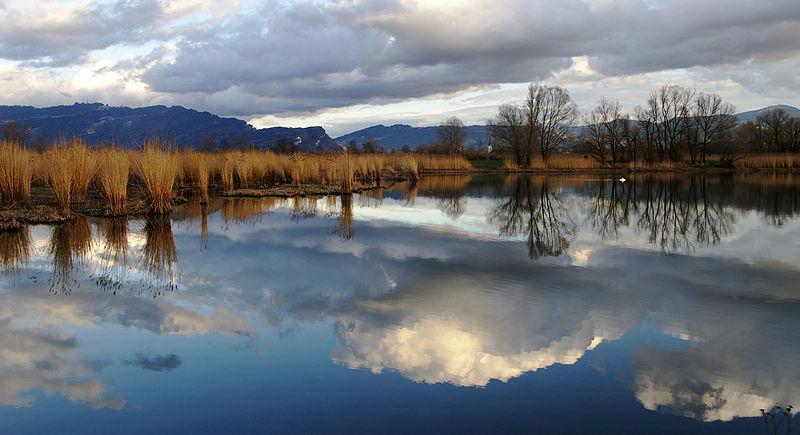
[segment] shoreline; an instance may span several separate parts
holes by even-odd
[[[27,204],[0,207],[0,232],[18,231],[26,225],[48,225],[59,224],[83,217],[96,217],[103,218],[126,217],[130,218],[143,217],[149,215],[147,204],[139,189],[133,188],[126,205],[127,213],[119,214],[109,213],[103,202],[104,198],[95,190],[90,192],[85,201],[72,203],[71,212],[64,214],[58,209],[52,194],[47,186],[34,186],[32,198]],[[424,177],[483,175],[509,176],[520,175],[597,174],[690,174],[694,175],[711,174],[762,173],[800,173],[799,169],[719,168],[681,167],[683,168],[614,168],[580,169],[485,169],[426,171],[420,174]],[[285,183],[267,186],[247,188],[239,188],[226,192],[218,185],[211,186],[209,197],[226,199],[271,197],[280,198],[356,194],[389,187],[396,182],[414,182],[414,177],[393,175],[382,177],[382,182],[356,182],[350,192],[344,192],[339,185],[312,183],[307,184]],[[172,205],[176,207],[189,204],[204,204],[197,199],[197,189],[191,186],[178,186],[173,191]]]

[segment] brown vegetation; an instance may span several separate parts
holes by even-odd
[[[97,172],[101,187],[105,196],[109,212],[115,215],[119,215],[124,214],[126,209],[127,187],[129,178],[130,160],[128,153],[123,150],[113,149],[103,149],[98,153],[97,160]]]
[[[144,186],[146,194],[150,212],[154,214],[164,214],[170,212],[174,184],[179,168],[178,158],[176,153],[165,148],[159,140],[153,139],[146,142],[142,150],[134,154],[133,161],[134,171]]]
[[[8,142],[0,143],[0,202],[7,204],[15,203],[26,201],[30,198],[31,188],[31,183],[34,171],[35,164],[33,158],[33,154],[14,143]]]

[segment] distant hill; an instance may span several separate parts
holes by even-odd
[[[781,108],[785,110],[790,116],[795,117],[800,117],[800,109],[792,106],[784,105],[774,105],[776,106],[771,106],[760,109],[736,114],[738,119],[743,122],[755,122],[758,117],[763,113],[776,108]]]
[[[437,126],[419,127],[401,124],[397,124],[392,126],[376,125],[335,138],[337,143],[346,144],[352,140],[360,144],[369,139],[375,140],[387,150],[398,149],[407,144],[412,149],[437,141]],[[484,145],[489,145],[489,134],[486,126],[479,125],[467,126],[467,146],[479,144]],[[787,111],[791,116],[800,117],[800,109],[786,105],[780,105],[767,107],[757,110],[740,113],[736,115],[742,122],[753,121],[761,114],[773,108],[780,107]],[[577,135],[584,131],[585,126],[575,126],[572,131]]]
[[[301,148],[305,150],[327,149],[336,148],[336,142],[330,138],[322,127],[294,128],[280,127],[257,129],[246,122],[235,118],[225,118],[206,112],[202,112],[178,106],[151,106],[138,108],[112,107],[99,103],[77,104],[40,108],[25,106],[0,106],[0,121],[14,120],[25,124],[32,128],[33,137],[43,137],[48,140],[60,137],[72,138],[79,137],[90,143],[113,141],[124,146],[134,146],[150,136],[156,135],[173,140],[179,145],[199,147],[211,137],[219,148],[226,143],[232,145],[243,141],[261,148],[270,147],[283,140],[293,142],[299,137],[302,141]]]
[[[360,144],[369,139],[375,140],[387,150],[394,150],[399,149],[406,145],[413,149],[423,145],[434,143],[438,140],[436,126],[424,127],[414,127],[402,124],[398,124],[390,126],[380,125],[373,126],[344,135],[336,138],[337,143],[346,144],[353,140]],[[466,146],[480,145],[487,146],[489,142],[489,136],[485,125],[466,126],[467,132]]]

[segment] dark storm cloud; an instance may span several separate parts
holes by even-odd
[[[262,1],[239,8],[237,13],[212,17],[194,12],[208,9],[213,2],[176,3],[163,0],[119,0],[83,8],[45,4],[22,10],[15,5],[0,9],[5,24],[0,31],[0,57],[39,67],[67,66],[85,61],[88,54],[108,47],[158,45],[150,54],[120,61],[113,69],[131,79],[142,79],[159,103],[191,105],[233,115],[308,112],[363,103],[380,104],[500,83],[519,83],[545,79],[569,66],[573,57],[587,56],[591,69],[610,76],[701,66],[721,67],[753,62],[748,72],[767,60],[796,59],[800,44],[800,2],[793,0],[690,1],[622,0],[478,0],[464,1],[356,0],[321,3],[304,0],[294,2]]]
[[[432,3],[391,0],[369,0],[353,2],[336,2],[323,6],[301,3],[279,8],[265,8],[254,14],[235,16],[225,22],[183,35],[173,61],[156,63],[142,77],[157,92],[189,95],[200,103],[220,106],[233,99],[244,113],[305,111],[363,103],[381,103],[456,91],[472,86],[506,82],[523,82],[543,79],[569,65],[573,56],[589,56],[591,66],[604,75],[618,75],[697,66],[739,62],[759,56],[789,56],[792,51],[800,49],[800,3],[790,0],[728,2],[715,0],[700,3],[680,0],[655,8],[636,0],[586,2],[575,0],[557,2],[517,0]]]

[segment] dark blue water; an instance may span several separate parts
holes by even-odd
[[[38,226],[0,237],[0,433],[250,433],[254,432],[441,433],[774,433],[786,433],[788,418],[777,414],[764,420],[760,410],[800,403],[800,193],[797,175],[639,177],[621,182],[611,177],[445,177],[395,185],[379,193],[340,198],[217,200],[207,207],[182,206],[171,219],[79,220],[58,227]]]

